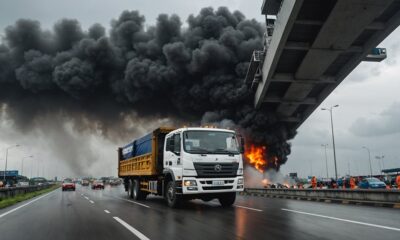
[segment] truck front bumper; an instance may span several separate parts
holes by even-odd
[[[182,194],[196,194],[211,193],[234,192],[242,192],[244,188],[244,183],[243,176],[236,176],[238,177],[216,178],[207,178],[187,177],[183,177],[182,184]],[[186,182],[190,182],[190,184],[186,184]],[[193,183],[197,183],[194,185]]]

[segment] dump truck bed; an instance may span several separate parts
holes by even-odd
[[[133,140],[132,142],[118,149],[118,173],[119,177],[134,176],[152,176],[162,174],[163,166],[163,147],[165,139],[165,135],[174,130],[173,128],[166,128],[162,127],[155,130],[141,138]]]

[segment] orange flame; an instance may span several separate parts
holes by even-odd
[[[257,147],[253,145],[251,145],[250,149],[247,150],[245,154],[245,156],[249,161],[249,163],[255,167],[258,171],[262,173],[264,172],[264,168],[267,164],[266,160],[265,159],[264,160],[266,147]]]

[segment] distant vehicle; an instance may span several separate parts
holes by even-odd
[[[117,186],[121,184],[122,182],[122,180],[118,178],[113,178],[112,180],[111,178],[109,182],[110,186]]]
[[[144,136],[131,142],[118,150],[118,177],[123,178],[125,190],[130,198],[137,200],[144,200],[148,194],[164,196],[169,207],[178,207],[182,201],[193,199],[201,199],[205,201],[209,201],[216,198],[224,208],[230,206],[235,202],[237,192],[242,192],[244,187],[242,154],[244,150],[244,144],[243,139],[239,140],[235,131],[224,129],[195,127],[177,129],[159,128]]]
[[[42,177],[34,177],[36,178],[31,178],[29,181],[31,186],[32,185],[36,185],[40,186],[48,184],[47,181],[48,183],[47,179],[46,179]]]
[[[25,187],[29,186],[29,182],[25,181],[21,181],[17,183],[17,186],[20,187]]]
[[[92,184],[91,188],[94,189],[104,189],[104,184],[102,180],[94,180],[92,183]]]
[[[85,179],[83,180],[82,181],[81,185],[84,186],[89,186],[90,183],[89,180]]]
[[[65,179],[62,184],[62,191],[70,190],[75,191],[75,183],[70,179]]]
[[[386,184],[380,180],[376,178],[366,178],[362,180],[361,181],[359,184],[359,188],[364,189],[386,189]]]
[[[103,183],[105,185],[110,183],[110,178],[108,177],[101,177],[100,179]]]

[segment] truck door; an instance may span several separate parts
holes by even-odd
[[[175,178],[180,177],[182,176],[181,153],[181,135],[180,133],[176,133],[166,139],[166,151],[164,154],[164,169],[168,169],[172,170],[175,176]]]

